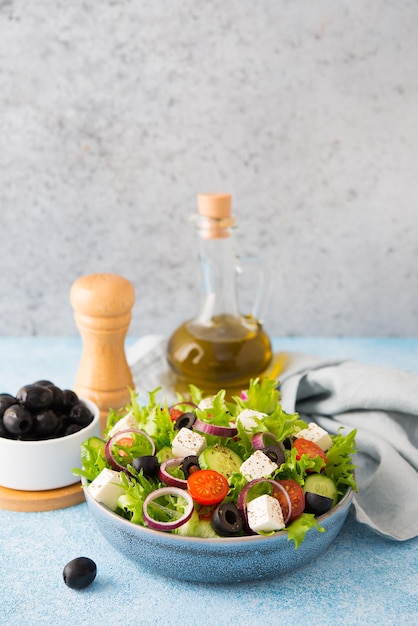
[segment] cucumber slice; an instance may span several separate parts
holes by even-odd
[[[335,505],[338,497],[337,488],[333,480],[329,477],[325,475],[321,474],[310,474],[306,479],[304,484],[303,489],[305,493],[310,493],[325,497],[331,499]]]
[[[198,514],[196,510],[194,510],[190,519],[184,524],[175,530],[174,533],[180,535],[185,536],[205,538],[217,538],[221,537],[213,530],[210,520],[200,520]]]
[[[202,469],[207,469],[214,470],[226,477],[228,480],[234,473],[238,473],[243,462],[241,458],[233,451],[221,445],[217,445],[208,447],[199,455],[199,464]]]
[[[100,437],[93,436],[89,438],[85,442],[81,447],[81,459],[86,458],[90,456],[90,450],[94,449],[93,450],[104,455],[105,443]]]
[[[162,463],[167,460],[171,458],[173,458],[172,448],[168,446],[164,446],[160,451],[158,451],[156,455],[159,462],[160,463]]]

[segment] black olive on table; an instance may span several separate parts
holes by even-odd
[[[63,570],[63,578],[66,585],[73,589],[80,590],[90,585],[96,577],[97,569],[96,563],[91,559],[87,557],[78,557],[66,564]]]

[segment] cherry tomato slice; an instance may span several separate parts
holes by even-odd
[[[184,412],[183,410],[174,408],[175,407],[172,407],[168,409],[169,411],[171,421],[175,422]]]
[[[294,479],[283,479],[276,481],[285,489],[289,496],[291,504],[291,514],[288,523],[289,523],[298,517],[304,512],[305,506],[305,496],[302,488]],[[285,521],[289,514],[288,502],[285,496],[280,489],[273,487],[272,496],[277,499],[281,508]]]
[[[133,438],[129,436],[125,436],[127,437],[122,437],[116,440],[118,441],[116,442],[118,446],[127,447],[131,447],[133,444]],[[120,457],[127,456],[129,454],[122,449],[120,449],[119,448],[118,453]]]
[[[200,470],[192,473],[187,480],[187,487],[190,495],[197,503],[208,506],[221,502],[226,496],[229,489],[229,485],[227,479],[221,474],[213,470]]]
[[[300,437],[294,440],[293,446],[297,451],[296,459],[299,460],[303,454],[307,454],[311,458],[318,456],[323,459],[323,468],[327,461],[326,453],[316,444],[313,442]]]

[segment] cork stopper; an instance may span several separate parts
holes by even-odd
[[[205,239],[216,239],[230,237],[229,228],[234,225],[235,220],[232,216],[231,211],[232,198],[231,194],[219,193],[207,193],[198,195],[198,211],[200,235]]]
[[[231,218],[231,207],[232,199],[231,194],[212,193],[198,194],[198,211],[200,215],[215,219]]]

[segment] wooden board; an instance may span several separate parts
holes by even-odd
[[[37,512],[61,509],[76,505],[84,501],[84,493],[80,481],[72,485],[58,489],[41,491],[22,491],[5,488],[0,486],[0,509],[22,512]]]

